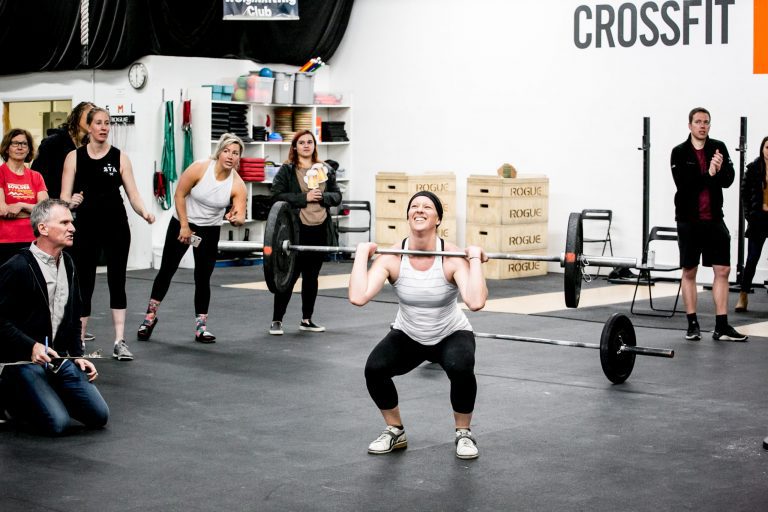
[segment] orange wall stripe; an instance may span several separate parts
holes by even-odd
[[[768,74],[768,0],[754,0],[754,74]]]

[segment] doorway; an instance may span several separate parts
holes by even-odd
[[[39,147],[40,142],[47,136],[48,130],[58,127],[64,123],[72,108],[72,99],[56,99],[52,100],[3,102],[3,124],[5,133],[12,128],[22,128],[28,130],[34,138],[35,147]]]

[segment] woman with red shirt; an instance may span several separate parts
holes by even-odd
[[[28,246],[35,238],[29,218],[32,209],[35,205],[48,197],[47,189],[41,174],[28,168],[26,164],[32,161],[34,155],[33,138],[27,130],[14,128],[7,132],[0,143],[0,154],[4,162],[0,168],[0,264],[4,263],[20,249]]]

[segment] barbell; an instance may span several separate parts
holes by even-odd
[[[263,259],[265,280],[270,291],[274,293],[284,293],[290,291],[298,252],[355,253],[356,247],[299,245],[299,221],[288,202],[277,201],[271,208],[265,227],[264,244],[251,242],[219,241],[219,249],[223,251],[263,251]],[[570,308],[578,307],[584,268],[588,265],[637,268],[637,258],[593,256],[583,255],[583,238],[581,213],[575,212],[569,216],[566,238],[565,252],[560,255],[538,255],[491,252],[486,254],[489,259],[498,259],[522,261],[539,261],[559,263],[564,269],[564,285],[565,305]],[[425,251],[385,248],[377,248],[375,254],[389,254],[423,256],[465,257],[465,252],[437,251]]]
[[[45,364],[46,369],[57,370],[60,365],[66,360],[85,359],[89,360],[98,359],[103,359],[100,348],[98,350],[92,353],[81,356],[60,356],[51,358],[51,362]],[[4,363],[0,363],[0,374],[1,376],[5,366],[15,366],[33,364],[38,364],[28,360],[24,361],[17,361]]]
[[[599,344],[510,335],[475,332],[476,337],[499,339],[522,342],[581,348],[599,349],[600,353],[600,361],[603,372],[610,381],[616,384],[623,383],[632,373],[637,355],[670,358],[674,358],[674,350],[636,346],[636,338],[634,328],[630,319],[625,315],[615,312],[606,322],[603,327]]]

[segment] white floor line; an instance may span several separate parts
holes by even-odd
[[[318,283],[319,290],[342,288],[348,288],[349,282],[349,274],[339,274],[333,275],[319,276]],[[257,290],[268,290],[267,284],[263,280],[258,282],[240,283],[238,284],[224,285],[224,287]],[[301,292],[301,278],[299,278],[293,290],[295,292]]]
[[[484,311],[525,314],[535,314],[566,309],[563,292],[548,293],[501,299],[495,299],[487,301]],[[635,287],[630,285],[618,285],[616,286],[604,286],[592,289],[583,287],[580,294],[579,308],[599,306],[625,302],[631,302]],[[674,297],[679,286],[675,283],[656,283],[653,288],[653,298]],[[638,290],[638,300],[648,299],[648,288],[641,286]],[[679,306],[682,307],[682,298]],[[699,291],[704,289],[699,287]]]

